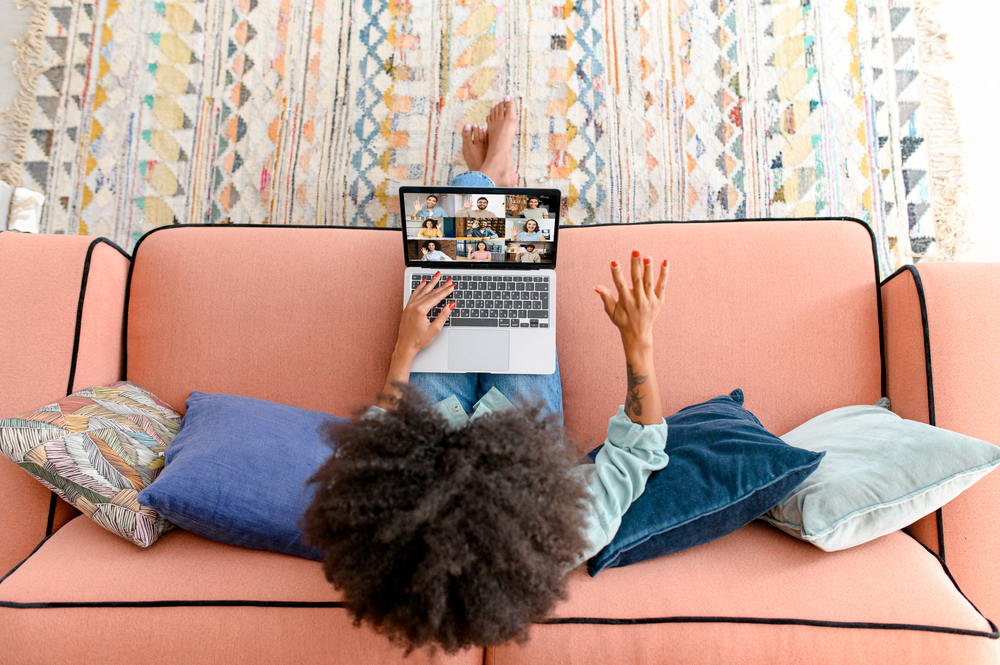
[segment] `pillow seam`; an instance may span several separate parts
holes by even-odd
[[[808,541],[819,540],[854,520],[883,508],[894,507],[909,502],[962,477],[974,474],[986,468],[994,469],[1000,464],[999,458],[970,469],[955,473],[943,479],[932,485],[910,493],[891,502],[868,506],[854,511],[848,515],[841,518],[829,527],[815,534],[805,535],[805,519],[799,530],[803,535],[803,539]]]

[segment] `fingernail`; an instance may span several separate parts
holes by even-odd
[[[456,304],[455,302],[451,302],[450,304],[449,302],[449,307],[452,311],[455,308]]]
[[[424,280],[423,278],[420,283],[422,285],[426,282],[425,278]]]
[[[596,287],[594,287],[594,291],[600,294],[602,294],[602,292]]]
[[[664,266],[662,267],[667,267],[669,265],[669,261],[668,260],[664,260],[662,265]]]
[[[612,261],[612,264],[611,264],[613,268],[617,268],[618,266],[618,262],[616,261]]]
[[[644,263],[647,265],[651,264],[651,260],[648,256],[644,259]]]
[[[452,282],[452,278],[450,277],[446,280],[446,284],[451,284]]]
[[[637,258],[640,256],[640,252],[637,250],[633,250],[632,255],[633,258]]]
[[[435,277],[439,277],[441,274],[441,272],[439,271],[437,271],[434,276]]]
[[[464,127],[464,131],[470,131],[472,126],[470,125],[472,124],[466,124]]]

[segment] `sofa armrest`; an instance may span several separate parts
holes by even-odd
[[[923,263],[903,268],[882,283],[887,392],[893,411],[905,418],[925,422],[1000,445],[1000,412],[994,392],[1000,384],[1000,264]],[[986,616],[1000,617],[1000,564],[995,556],[1000,546],[1000,474],[992,473],[934,514],[909,527],[908,532],[944,558],[960,586]]]
[[[2,232],[0,240],[0,419],[14,416],[35,410],[85,386],[110,383],[122,378],[122,333],[125,291],[130,261],[122,250],[106,240],[75,236],[37,235]],[[54,495],[9,460],[0,455],[0,571],[0,577],[30,553],[40,540],[77,514],[70,504],[55,499]]]

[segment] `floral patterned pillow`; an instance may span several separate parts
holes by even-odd
[[[26,415],[0,420],[0,452],[61,497],[106,529],[141,547],[147,547],[173,526],[151,509],[137,503],[137,494],[155,479],[164,465],[164,450],[177,433],[181,418],[173,409],[142,388],[128,382],[84,389]]]

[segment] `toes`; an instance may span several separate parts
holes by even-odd
[[[510,115],[514,113],[514,103],[511,96],[507,95],[504,100],[501,107],[505,114]]]

